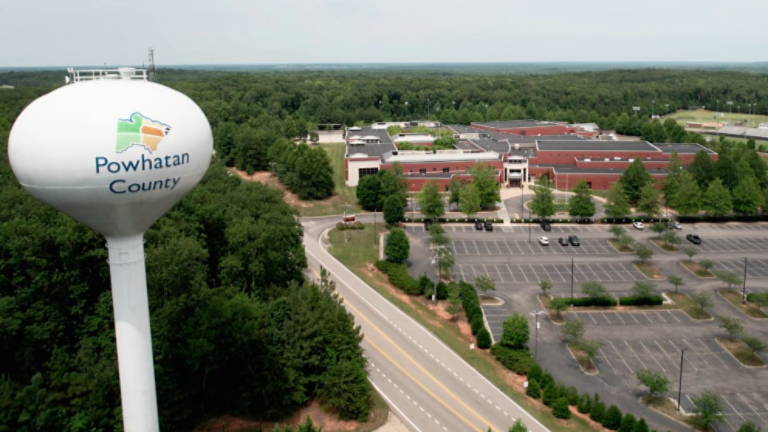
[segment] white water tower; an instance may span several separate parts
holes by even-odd
[[[198,183],[208,168],[211,159],[213,139],[209,123],[201,110],[191,99],[172,89],[146,80],[146,71],[129,68],[115,70],[70,71],[69,84],[35,100],[18,117],[9,135],[8,150],[11,167],[22,186],[32,195],[104,235],[107,241],[113,301],[124,428],[126,432],[159,432],[147,293],[143,241],[144,232]]]

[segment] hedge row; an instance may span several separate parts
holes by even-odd
[[[646,297],[628,296],[619,298],[619,304],[626,306],[657,306],[663,304],[663,297],[659,295],[655,295],[657,296]]]
[[[459,223],[466,222],[470,223],[481,222],[503,223],[505,219],[495,218],[438,218],[436,223]],[[425,218],[421,217],[413,218],[405,217],[404,222],[427,222],[429,223],[433,221],[431,218]]]
[[[511,349],[498,344],[496,344],[491,347],[491,352],[501,364],[510,370],[518,374],[527,375],[531,369],[535,364],[533,357],[529,350],[525,349]]]
[[[670,221],[666,218],[651,218],[638,216],[640,217],[624,218],[603,218],[599,219],[593,218],[579,218],[575,217],[571,218],[546,219],[550,224],[557,223],[577,223],[584,224],[599,223],[622,224],[629,224],[636,221],[640,221],[646,223]],[[539,218],[518,218],[516,219],[511,219],[511,223],[528,223],[539,224],[542,220]]]
[[[617,306],[618,303],[616,299],[612,297],[600,297],[596,298],[588,297],[574,297],[573,299],[565,298],[564,301],[568,306],[572,305],[575,307],[602,306]]]
[[[768,293],[751,293],[747,295],[747,300],[750,302],[758,302],[760,298],[768,301]]]
[[[417,295],[421,293],[419,284],[407,271],[406,265],[402,263],[393,263],[381,260],[375,263],[377,268],[388,276],[388,279],[391,284],[400,289],[407,294],[413,295]]]
[[[721,217],[708,216],[704,215],[698,216],[680,216],[676,219],[682,223],[711,222],[749,222],[768,221],[768,213],[765,214],[748,216],[749,215],[733,215]]]
[[[358,221],[354,222],[349,222],[345,224],[342,222],[338,222],[336,225],[336,229],[341,231],[346,230],[353,230],[360,229],[360,230],[364,229],[364,224]]]

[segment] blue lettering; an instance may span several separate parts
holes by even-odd
[[[120,164],[119,164],[116,162],[110,162],[107,164],[107,168],[110,173],[116,173],[120,171]]]
[[[182,162],[180,163],[184,164],[189,163],[189,154],[187,153],[183,153],[181,156]]]
[[[117,194],[121,194],[125,193],[125,190],[119,191],[115,189],[115,185],[121,183],[125,183],[125,180],[115,180],[110,183],[109,188],[111,192]]]
[[[97,157],[95,158],[96,166],[96,173],[99,174],[100,172],[100,167],[106,166],[109,160],[105,157]]]
[[[125,171],[137,171],[139,166],[139,162],[137,159],[136,161],[128,162],[122,161],[122,166]]]
[[[141,157],[142,170],[152,169],[152,159],[150,158],[146,158],[144,154],[142,154]],[[146,167],[148,166],[149,168]]]
[[[129,184],[128,191],[132,193],[138,192],[141,188],[141,185],[137,183],[135,183],[130,185]]]

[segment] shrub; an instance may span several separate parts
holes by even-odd
[[[528,386],[526,390],[526,395],[527,395],[535,399],[539,399],[541,395],[541,390],[538,381],[534,379],[529,379],[528,384]]]
[[[603,418],[602,425],[611,430],[617,430],[621,426],[622,420],[622,413],[619,408],[614,405],[611,405],[606,412]]]
[[[633,432],[634,427],[636,423],[635,417],[631,414],[629,413],[624,416],[624,417],[618,430],[620,432]]]
[[[483,349],[487,349],[491,347],[491,338],[490,334],[486,328],[482,327],[477,334],[477,344],[478,348]]]
[[[504,321],[503,326],[503,330],[500,343],[508,348],[520,349],[525,347],[529,339],[529,323],[525,316],[515,313]]]
[[[592,402],[591,397],[587,394],[582,394],[579,398],[579,400],[577,406],[578,411],[583,414],[586,414],[590,412]]]
[[[544,388],[543,397],[542,402],[543,400],[544,405],[548,406],[552,406],[556,400],[560,398],[560,395],[556,384],[553,382],[548,385]]]
[[[484,324],[482,316],[478,315],[475,315],[471,322],[470,322],[472,334],[477,335],[480,330],[480,329],[484,328]]]
[[[542,369],[541,368],[538,364],[534,364],[530,369],[527,375],[529,380],[533,380],[540,381],[542,373]]]
[[[422,295],[429,297],[433,294],[434,286],[434,282],[430,278],[425,275],[419,276],[418,282],[419,290]]]
[[[570,386],[565,389],[564,394],[564,395],[568,401],[568,404],[574,406],[578,405],[580,398],[577,390],[574,386]]]
[[[393,263],[385,261],[377,261],[375,265],[379,270],[388,275],[388,279],[391,284],[400,289],[407,294],[414,295],[419,294],[419,286],[416,280],[408,274],[407,269],[405,264]]]
[[[640,418],[635,424],[632,432],[649,432],[649,429],[644,419],[645,418]]]
[[[549,372],[545,371],[541,374],[541,377],[539,381],[541,386],[543,388],[554,382],[554,380],[552,376]]]
[[[387,260],[396,263],[402,263],[406,261],[409,256],[410,247],[408,239],[404,231],[399,228],[393,228],[390,233],[386,238],[386,242],[384,252]]]
[[[553,415],[557,418],[564,419],[568,419],[571,417],[571,413],[568,402],[566,398],[559,398],[554,402],[553,407]]]
[[[444,300],[448,298],[449,296],[449,292],[447,286],[444,282],[440,281],[437,285],[436,290],[437,291],[436,295],[438,300]]]
[[[590,413],[590,417],[594,422],[602,423],[603,420],[606,414],[606,408],[604,403],[600,400],[596,400],[591,404]]]
[[[747,295],[747,300],[750,302],[754,302],[758,304],[759,300],[768,301],[768,293],[751,293]]]
[[[608,296],[610,297],[576,297],[572,300],[569,298],[563,299],[567,305],[573,305],[574,307],[597,306],[616,306],[617,302],[615,298]]]
[[[496,344],[491,347],[491,352],[502,365],[516,373],[521,374],[527,374],[528,372],[534,364],[533,357],[531,353],[527,349],[515,350],[507,348],[498,344]]]
[[[619,297],[619,303],[624,306],[655,306],[663,304],[663,297],[659,295],[648,297],[639,297],[634,295],[632,296]]]

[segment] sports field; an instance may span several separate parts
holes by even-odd
[[[705,110],[680,110],[663,117],[664,119],[668,118],[672,118],[677,120],[680,125],[685,126],[687,122],[696,122],[713,123],[717,121],[723,123],[730,123],[732,124],[737,122],[748,121],[750,127],[756,127],[761,123],[768,123],[768,115],[756,115],[739,113],[734,104],[733,112],[729,113],[725,105],[726,110],[722,111],[723,106],[717,115],[717,120],[715,111]],[[746,107],[742,107],[744,110]]]

